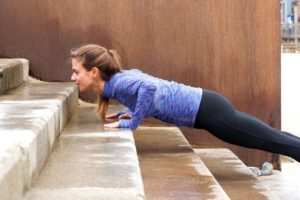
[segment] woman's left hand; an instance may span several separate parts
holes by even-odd
[[[117,122],[106,124],[103,126],[106,128],[118,128],[119,127],[119,123],[117,120]]]

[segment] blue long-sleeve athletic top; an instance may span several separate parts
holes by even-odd
[[[128,113],[132,114],[132,118],[119,120],[120,128],[130,128],[131,130],[135,130],[143,120],[144,118],[153,117],[165,122],[174,124],[180,126],[194,127],[196,117],[200,104],[202,96],[202,89],[188,86],[174,82],[171,82],[148,75],[137,69],[131,70],[123,70],[122,72],[114,74],[109,80],[105,82],[104,88],[103,97],[115,99],[117,100],[128,108],[128,110],[119,112],[118,114]]]

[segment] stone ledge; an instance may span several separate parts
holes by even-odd
[[[212,149],[195,149],[195,151],[203,161],[208,168],[215,177],[216,179],[224,189],[225,191],[232,200],[237,199],[244,199],[267,200],[271,199],[274,200],[279,200],[279,198],[265,185],[255,177],[251,171],[233,152],[228,149],[220,148],[214,148]]]
[[[144,199],[144,198],[143,194],[135,193],[137,192],[133,189],[123,188],[125,189],[103,188],[81,188],[83,189],[77,188],[60,188],[50,189],[44,188],[46,189],[32,189],[31,193],[30,193],[23,199],[26,200],[72,200],[76,199],[85,200],[101,200],[99,199],[108,200],[140,200]]]
[[[10,139],[6,140],[1,138],[0,143],[0,199],[14,200],[21,199],[23,194],[24,180],[24,174],[22,156],[22,152],[21,150],[15,142]]]
[[[144,199],[144,191],[134,139],[131,131],[127,129],[104,129],[103,124],[96,114],[97,106],[95,105],[81,102],[79,107],[61,134],[46,164],[35,181],[31,189],[26,195],[25,200],[32,200],[39,199],[50,200],[55,199],[59,200],[72,199],[114,199],[135,200]],[[117,106],[110,106],[109,112],[117,109]]]
[[[2,94],[11,89],[15,88],[19,86],[28,80],[29,66],[29,61],[25,59],[0,59],[0,94]]]
[[[0,164],[1,168],[0,179],[0,199],[12,200],[16,199],[20,199],[31,186],[32,180],[37,174],[42,167],[54,144],[56,139],[76,108],[78,103],[78,91],[74,84],[68,83],[55,83],[29,82],[16,89],[10,91],[4,95],[0,96],[0,142],[2,146],[0,156]]]
[[[193,150],[178,127],[140,127],[134,133],[139,159],[145,190],[146,199],[195,199],[228,200],[230,199],[202,161]]]
[[[18,89],[11,90],[4,95],[0,96],[0,104],[11,104],[11,107],[18,105],[25,108],[29,106],[37,107],[50,106],[55,106],[60,109],[58,115],[59,119],[59,129],[61,132],[63,128],[76,108],[78,104],[78,91],[73,83],[60,83],[54,82],[50,83],[44,82],[30,82],[28,83],[17,88]]]

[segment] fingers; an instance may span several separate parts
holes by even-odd
[[[113,114],[106,115],[105,118],[106,119],[113,119],[118,117],[117,113],[111,113]]]
[[[120,119],[131,119],[131,115],[129,114],[123,114],[118,117]]]
[[[105,124],[104,127],[107,128],[118,128],[119,126],[119,122],[115,122],[113,123]]]

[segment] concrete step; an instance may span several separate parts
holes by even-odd
[[[160,127],[141,127],[136,131],[134,133],[139,159],[143,179],[145,194],[147,199],[192,199],[229,200],[229,198],[210,172],[199,157],[193,150],[181,132],[177,127],[170,127],[162,126]]]
[[[29,61],[25,59],[0,59],[0,95],[11,89],[15,88],[19,86],[28,80],[29,68]]]
[[[78,92],[76,86],[70,83],[54,83],[32,82],[28,82],[16,89],[10,90],[5,94],[0,97],[0,199],[11,200],[22,199],[24,194],[30,187],[33,179],[41,168],[50,152],[58,135],[74,111],[78,103]]]
[[[83,200],[87,199],[91,200],[95,199],[124,199],[128,200],[143,199],[144,195],[143,187],[137,155],[133,136],[131,131],[126,129],[111,129],[107,130],[103,129],[103,124],[96,115],[97,106],[81,102],[81,104],[59,138],[50,157],[30,190],[25,197],[26,200],[70,200],[79,199]],[[114,107],[110,107],[109,111],[121,109]]]
[[[300,200],[300,184],[299,180],[300,174],[300,164],[295,161],[289,161],[287,162],[282,162],[281,167],[281,171],[275,170],[272,172],[274,173],[269,176],[259,176],[258,179],[269,188],[271,189],[273,193],[281,199],[288,200]]]
[[[272,192],[268,186],[260,181],[251,171],[234,153],[227,149],[194,149],[195,151],[203,161],[208,168],[225,191],[227,193],[231,200],[244,200],[248,199],[263,200],[268,200],[270,199],[275,200],[280,199]]]

